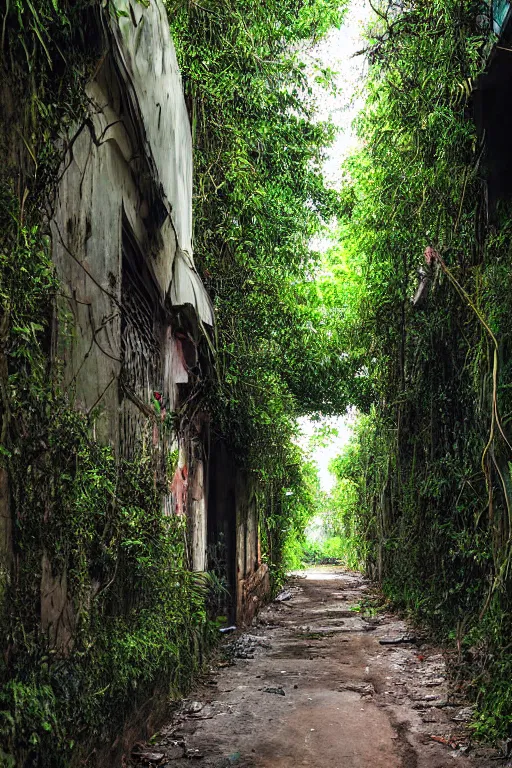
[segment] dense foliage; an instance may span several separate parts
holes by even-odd
[[[1,172],[2,241],[0,246],[2,450],[2,480],[8,475],[15,529],[16,583],[2,572],[3,603],[0,711],[1,761],[7,765],[68,765],[84,757],[84,746],[108,738],[152,692],[184,690],[199,665],[210,627],[204,608],[208,585],[186,573],[181,521],[164,517],[154,481],[152,452],[141,450],[137,462],[124,462],[92,439],[90,418],[74,414],[60,385],[59,365],[49,359],[59,286],[53,275],[48,222],[67,129],[80,124],[86,113],[85,83],[101,62],[98,40],[99,2],[9,2],[2,18],[2,68],[8,112],[0,122],[4,147],[12,147]],[[293,439],[297,413],[343,408],[348,401],[339,312],[326,304],[312,279],[319,259],[310,252],[310,241],[338,211],[338,195],[324,185],[320,165],[333,128],[316,120],[305,50],[342,19],[339,1],[225,4],[217,0],[203,4],[168,3],[170,22],[183,70],[195,146],[195,249],[197,262],[214,301],[218,333],[212,353],[214,380],[206,383],[201,407],[212,415],[213,427],[260,483],[261,529],[275,587],[283,576],[283,550],[289,530],[302,531],[316,488]],[[40,630],[40,591],[43,578],[73,597],[67,624],[73,624],[65,653],[53,653],[54,639]],[[317,78],[328,83],[330,73],[317,70]]]
[[[153,455],[141,445],[136,462],[123,461],[91,437],[94,412],[85,417],[73,411],[61,386],[61,364],[52,348],[52,331],[61,289],[53,271],[49,223],[58,171],[66,148],[64,133],[84,118],[86,106],[84,87],[95,65],[98,17],[91,3],[13,2],[2,13],[2,112],[0,131],[5,158],[0,171],[0,415],[1,419],[0,468],[2,503],[8,488],[8,503],[12,518],[12,553],[10,517],[1,517],[0,722],[0,766],[69,766],[94,754],[98,744],[107,751],[137,709],[156,695],[162,698],[185,691],[202,664],[212,629],[205,607],[213,581],[187,572],[182,519],[165,517],[155,480]],[[48,633],[42,626],[42,585],[52,589],[54,611],[67,611]]]
[[[489,735],[506,734],[512,722],[510,633],[512,534],[510,337],[511,207],[501,203],[490,228],[482,175],[486,163],[470,115],[470,85],[485,65],[491,35],[476,19],[483,11],[471,0],[404,0],[379,3],[368,41],[367,104],[358,121],[361,149],[347,161],[341,195],[324,183],[321,166],[334,129],[316,119],[313,80],[330,88],[331,73],[309,57],[311,46],[343,19],[343,4],[335,0],[286,0],[271,3],[207,0],[201,4],[166,1],[183,77],[195,149],[194,258],[214,303],[217,325],[211,352],[213,377],[205,382],[200,407],[211,415],[213,437],[223,439],[258,485],[261,533],[276,588],[286,564],[308,555],[303,533],[314,512],[323,515],[332,550],[352,566],[363,560],[393,600],[457,643],[460,662],[480,707],[477,728]],[[176,690],[184,688],[199,664],[209,627],[205,611],[205,586],[186,574],[180,523],[163,518],[151,471],[151,456],[142,450],[136,463],[122,462],[92,440],[88,420],[73,413],[59,387],[59,369],[47,367],[57,286],[51,265],[46,224],[62,148],[61,130],[84,117],[84,85],[95,66],[93,3],[10,2],[2,22],[3,69],[13,110],[0,124],[3,144],[11,147],[0,177],[2,236],[0,243],[0,394],[2,405],[2,474],[8,471],[14,507],[16,552],[24,556],[16,586],[2,573],[3,603],[0,731],[4,764],[65,765],[78,753],[72,741],[102,737],[153,689],[158,676]],[[328,498],[320,492],[317,475],[295,442],[297,415],[342,413],[350,403],[362,412],[353,443],[332,465],[337,483]],[[38,627],[38,588],[46,561],[59,564],[75,594],[76,632],[68,654],[57,660]],[[321,258],[310,243],[337,219],[338,244]],[[420,266],[430,287],[421,303],[413,304]]]
[[[511,656],[510,651],[511,548],[510,347],[511,218],[508,203],[499,204],[491,227],[486,219],[485,157],[470,116],[469,85],[485,66],[490,38],[475,3],[446,0],[423,3],[409,0],[381,4],[367,43],[370,63],[366,106],[357,123],[362,148],[346,164],[345,198],[349,207],[340,227],[340,250],[362,279],[350,323],[358,345],[367,350],[363,374],[373,392],[373,404],[361,421],[355,444],[336,466],[338,476],[357,483],[359,493],[354,516],[369,571],[383,580],[386,594],[456,642],[464,674],[480,707],[476,728],[489,736],[508,733],[512,722]],[[413,303],[420,267],[431,288],[417,304]]]
[[[311,63],[305,51],[333,26],[341,24],[342,10],[339,0],[326,0],[303,3],[292,0],[264,5],[256,1],[225,4],[218,2],[187,6],[168,0],[168,9],[191,111],[195,154],[195,259],[213,299],[217,323],[217,380],[206,396],[209,410],[215,415],[216,428],[236,450],[240,462],[263,482],[267,518],[278,515],[272,526],[287,526],[281,495],[295,480],[296,452],[291,442],[296,414],[346,407],[346,361],[340,353],[341,316],[323,302],[313,279],[319,256],[311,251],[310,242],[339,209],[338,195],[322,179],[322,160],[333,133],[330,125],[316,121],[312,77],[329,83],[329,72]]]

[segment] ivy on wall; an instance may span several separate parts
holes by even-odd
[[[205,606],[211,582],[187,572],[182,518],[164,516],[159,489],[155,487],[154,456],[141,448],[134,462],[123,461],[91,438],[92,418],[74,412],[61,386],[59,361],[52,350],[53,325],[62,288],[54,276],[48,224],[59,171],[66,150],[65,131],[81,123],[87,110],[84,86],[97,64],[99,6],[94,3],[41,3],[8,3],[2,18],[2,119],[0,123],[2,146],[9,148],[0,173],[0,296],[2,301],[0,332],[1,472],[8,478],[9,510],[13,523],[13,552],[3,551],[0,686],[0,764],[7,766],[67,766],[95,762],[94,745],[112,743],[135,711],[156,693],[165,699],[185,690],[202,664],[212,633]],[[55,616],[44,616],[43,591],[52,588]]]

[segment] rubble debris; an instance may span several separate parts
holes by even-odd
[[[141,753],[134,753],[134,757],[138,758],[140,761],[151,764],[157,764],[162,762],[165,757],[165,753],[155,752],[143,752]]]
[[[169,744],[165,742],[162,743],[162,746],[164,746],[166,751],[165,756],[167,760],[175,760],[180,758],[184,756],[186,749],[186,745],[184,741],[174,741]]]
[[[451,719],[456,722],[469,722],[473,715],[474,711],[474,707],[470,706],[460,709]]]
[[[338,690],[342,691],[345,690],[354,692],[358,693],[362,696],[370,696],[375,694],[375,689],[372,683],[343,683]]]
[[[450,706],[449,700],[430,701],[422,700],[412,705],[412,709],[435,708],[444,708]]]
[[[204,758],[204,754],[198,749],[187,749],[184,754],[185,759],[202,759]]]
[[[254,658],[254,653],[257,647],[268,649],[272,648],[266,639],[253,635],[246,634],[239,637],[234,640],[227,645],[224,650],[225,656],[232,659],[250,659]]]
[[[441,736],[431,735],[430,739],[438,743],[448,746],[453,749],[457,749],[458,745],[456,741],[449,737],[449,738]]]
[[[512,739],[507,738],[498,742],[498,746],[504,758],[508,758],[508,757],[512,756]]]
[[[416,636],[412,635],[404,635],[394,638],[383,638],[379,640],[379,645],[392,645],[409,644],[413,644],[417,642]]]

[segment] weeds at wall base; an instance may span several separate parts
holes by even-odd
[[[156,681],[168,680],[168,696],[185,693],[201,666],[215,635],[204,605],[210,588],[207,580],[185,570],[184,519],[163,515],[160,494],[155,487],[150,456],[134,462],[117,461],[110,450],[90,441],[86,420],[74,411],[63,410],[57,419],[55,411],[46,435],[49,448],[29,472],[21,454],[10,464],[17,514],[16,547],[22,556],[14,583],[8,588],[2,641],[7,650],[0,701],[0,734],[5,755],[13,755],[17,765],[71,766],[86,744],[113,742],[134,710],[152,696]],[[59,619],[44,626],[37,605],[45,585],[41,564],[43,558],[52,565],[46,588],[57,590],[66,582]],[[40,471],[48,473],[42,485]]]
[[[163,698],[184,694],[202,665],[215,634],[205,609],[210,583],[188,572],[184,544],[184,519],[163,515],[160,488],[155,485],[154,456],[141,450],[135,461],[123,460],[91,438],[91,419],[71,408],[59,385],[59,362],[49,358],[55,297],[59,287],[53,272],[48,239],[42,226],[29,224],[31,210],[27,207],[23,226],[17,201],[7,192],[2,197],[4,219],[9,221],[0,246],[0,294],[3,306],[1,355],[2,469],[7,472],[13,547],[2,550],[2,603],[0,681],[0,765],[66,768],[92,755],[87,764],[94,765],[94,744],[115,742],[133,711],[154,695],[156,683]]]

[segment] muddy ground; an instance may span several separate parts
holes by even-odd
[[[392,614],[367,615],[357,611],[370,586],[360,575],[333,568],[321,568],[291,578],[282,600],[270,604],[247,634],[230,636],[217,665],[149,745],[136,745],[133,765],[157,765],[172,768],[227,768],[233,764],[243,768],[413,768],[487,768],[512,765],[497,752],[472,744],[466,724],[471,712],[461,701],[456,705],[448,690],[441,650],[413,637],[404,623]]]

